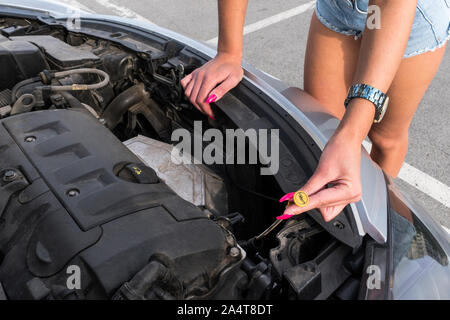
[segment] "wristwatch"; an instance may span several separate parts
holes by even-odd
[[[348,95],[344,103],[346,108],[351,100],[355,98],[360,98],[365,99],[373,103],[376,110],[374,118],[374,123],[379,123],[383,118],[388,106],[389,102],[389,98],[386,94],[379,90],[369,85],[365,84],[358,84],[352,85],[349,90]]]

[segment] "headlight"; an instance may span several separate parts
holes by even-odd
[[[389,252],[388,256],[389,294],[391,299],[450,299],[450,269],[448,261],[448,256],[445,250],[448,245],[448,238],[442,236],[437,229],[435,224],[425,210],[403,195],[389,180],[388,184],[389,210],[388,217],[388,236]]]

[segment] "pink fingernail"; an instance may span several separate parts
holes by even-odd
[[[207,104],[208,102],[208,104],[213,102],[216,101],[217,97],[215,94],[211,94],[213,95],[210,95],[206,101]]]
[[[213,120],[217,120],[215,118],[209,115],[207,116]]]
[[[275,218],[278,220],[285,220],[290,218],[294,215],[284,214]]]
[[[291,200],[293,197],[295,193],[296,192],[292,192],[290,193],[289,193],[283,196],[279,201],[279,202],[283,202],[287,200]]]

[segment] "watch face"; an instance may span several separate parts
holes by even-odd
[[[389,98],[387,95],[386,98],[382,106],[380,111],[379,116],[374,122],[377,123],[379,123],[383,118],[385,114],[388,107],[389,102]]]

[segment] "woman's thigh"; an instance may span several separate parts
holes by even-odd
[[[323,25],[318,19],[314,13],[311,22],[305,59],[304,72],[304,89],[328,109],[330,113],[341,119],[345,111],[344,102],[355,73],[360,49],[361,37],[357,40],[352,36],[341,34],[331,30]],[[445,51],[445,46],[434,50],[403,59],[388,92],[390,99],[390,105],[381,123],[373,125],[370,134],[374,140],[378,138],[385,139],[405,136],[418,106],[437,71]]]
[[[315,98],[323,105],[327,108],[330,113],[340,119],[343,115],[345,111],[344,103],[356,69],[361,41],[360,39],[355,40],[353,36],[344,35],[333,31],[324,26],[318,19],[315,13],[314,13],[311,21],[305,58],[304,69],[304,90]]]
[[[442,60],[445,50],[445,45],[444,47],[409,58],[403,59],[388,92],[390,99],[389,105],[383,120],[379,123],[372,126],[369,136],[374,140],[384,140],[389,144],[389,140],[402,140],[399,138],[407,138],[409,127],[419,104],[436,73]]]

